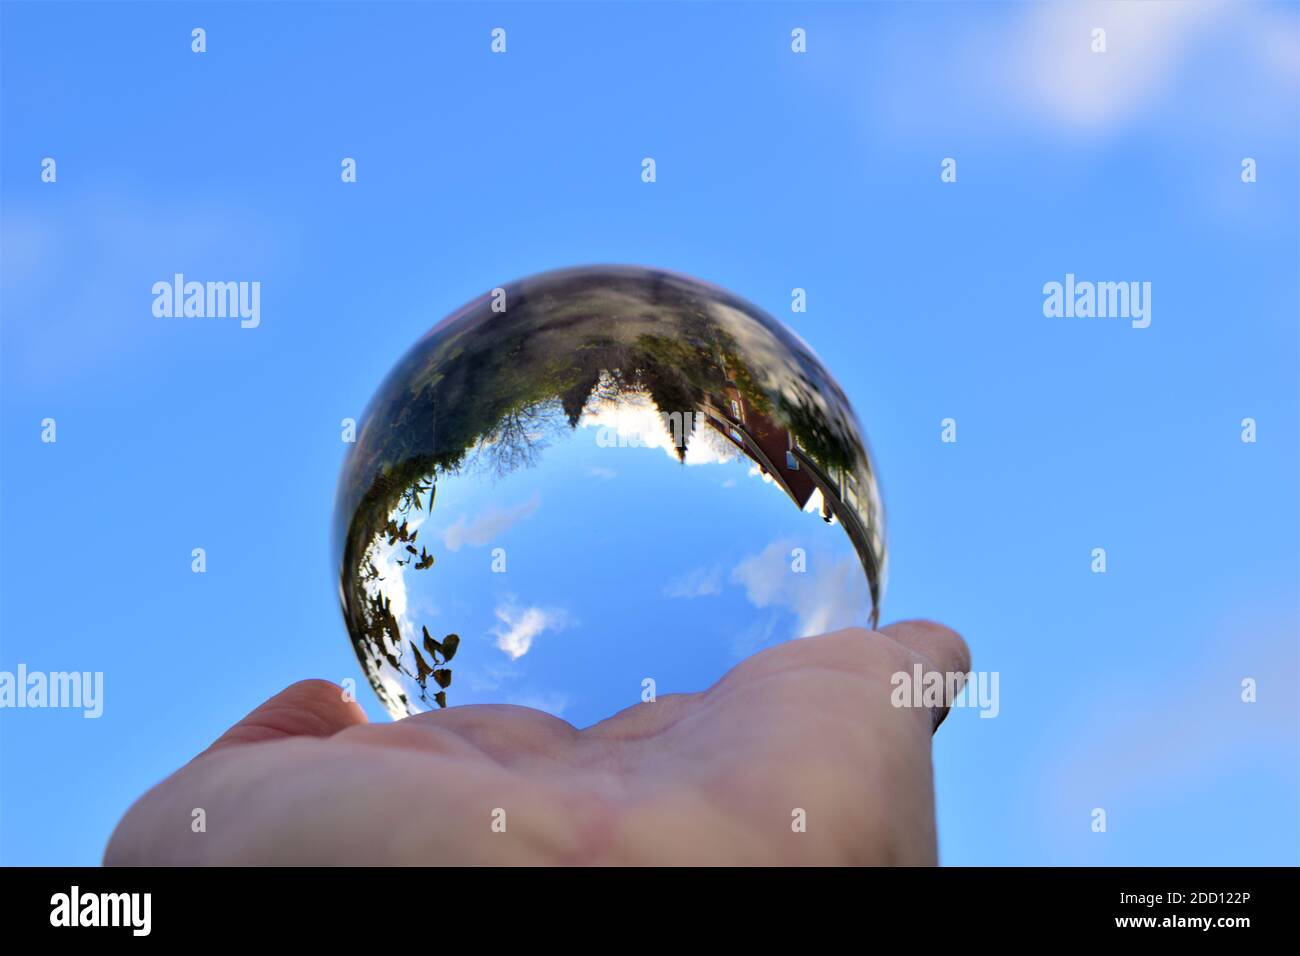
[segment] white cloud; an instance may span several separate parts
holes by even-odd
[[[496,608],[495,615],[501,623],[490,632],[496,637],[496,646],[516,661],[530,650],[535,639],[547,630],[560,630],[569,625],[568,616],[562,609],[548,609],[536,606],[519,609],[511,599]]]
[[[606,480],[611,480],[617,477],[617,471],[609,468],[597,466],[592,466],[587,469],[589,476]]]
[[[535,493],[530,499],[510,509],[491,508],[483,515],[468,522],[464,514],[442,532],[443,543],[449,551],[457,551],[464,544],[480,548],[521,520],[533,514],[540,505],[540,498]]]
[[[745,587],[746,598],[757,608],[778,607],[792,612],[797,618],[796,637],[806,637],[850,626],[866,626],[869,620],[870,595],[865,574],[856,555],[847,553],[837,560],[819,552],[807,554],[807,571],[793,571],[791,550],[797,546],[790,540],[771,542],[762,552],[745,558],[731,572],[731,581]]]
[[[617,398],[592,398],[586,407],[579,421],[579,427],[605,429],[618,441],[610,447],[639,447],[660,449],[674,461],[678,460],[677,451],[667,422],[650,397],[643,393],[623,393]],[[693,417],[691,434],[687,442],[685,465],[696,465],[726,462],[741,456],[740,450],[711,427]]]

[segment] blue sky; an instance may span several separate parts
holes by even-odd
[[[1297,703],[1299,237],[1297,213],[1300,25],[1295,4],[641,5],[3,4],[2,325],[0,332],[0,669],[104,671],[104,716],[57,710],[0,711],[0,862],[93,863],[128,803],[263,699],[299,677],[362,678],[341,623],[329,559],[330,510],[343,451],[339,419],[358,414],[394,361],[440,317],[496,284],[545,269],[590,262],[635,262],[679,270],[731,289],[789,323],[821,356],[854,402],[875,454],[888,510],[891,563],[884,618],[936,617],[964,632],[978,669],[1000,673],[1000,716],[957,710],[935,740],[941,855],[945,863],[1294,864],[1300,855]],[[150,287],[175,273],[262,282],[262,325],[155,319]],[[1152,282],[1152,324],[1043,317],[1043,285],[1065,278]],[[339,183],[341,157],[358,159],[358,183]],[[508,29],[508,54],[488,52],[494,26]],[[808,313],[789,313],[793,287],[808,289]],[[207,548],[208,573],[190,573],[193,547]],[[807,29],[808,53],[790,53],[793,27]],[[190,52],[192,27],[207,29],[208,52]],[[58,420],[58,443],[39,441],[44,417]],[[41,183],[40,161],[57,158],[58,182]],[[1107,29],[1107,52],[1088,51],[1093,27]],[[656,158],[657,183],[640,182],[642,157]],[[1244,677],[1258,681],[1258,703],[1239,701]],[[1258,442],[1240,441],[1242,418],[1257,419]],[[1107,809],[1108,832],[1090,831],[1093,807]],[[944,157],[957,159],[957,183],[939,181]],[[1257,160],[1258,182],[1241,182],[1242,157]],[[958,442],[939,441],[943,418],[957,420]],[[1090,572],[1094,547],[1107,549],[1107,573]]]

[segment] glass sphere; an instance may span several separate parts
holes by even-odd
[[[704,690],[741,659],[770,644],[849,626],[875,626],[887,552],[875,474],[858,422],[843,392],[806,344],[761,309],[719,288],[680,274],[636,267],[600,266],[551,272],[519,280],[472,301],[432,329],[402,358],[371,401],[340,476],[334,519],[334,552],[346,625],[359,660],[376,693],[394,718],[461,703],[531,705],[582,726],[660,694]]]

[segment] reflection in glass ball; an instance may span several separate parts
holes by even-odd
[[[508,703],[537,707],[583,726],[658,694],[704,690],[739,660],[770,644],[848,626],[875,626],[885,560],[884,529],[874,472],[854,414],[840,388],[804,343],[760,309],[720,289],[682,275],[634,267],[591,267],[547,273],[517,281],[467,304],[423,337],[400,361],[371,402],[340,478],[334,522],[334,549],[344,615],[355,651],[375,691],[395,718],[457,703]]]

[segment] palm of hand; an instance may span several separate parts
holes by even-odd
[[[778,645],[742,662],[707,692],[667,696],[635,706],[583,731],[539,711],[514,706],[468,706],[427,713],[390,724],[374,724],[333,685],[319,680],[297,683],[250,714],[206,751],[137,802],[116,829],[105,856],[108,864],[673,864],[934,863],[936,851],[929,739],[942,714],[890,704],[890,676],[919,662],[928,670],[963,673],[970,668],[961,638],[937,625],[906,623],[876,632],[853,630]],[[202,808],[206,832],[192,832],[193,811]]]

